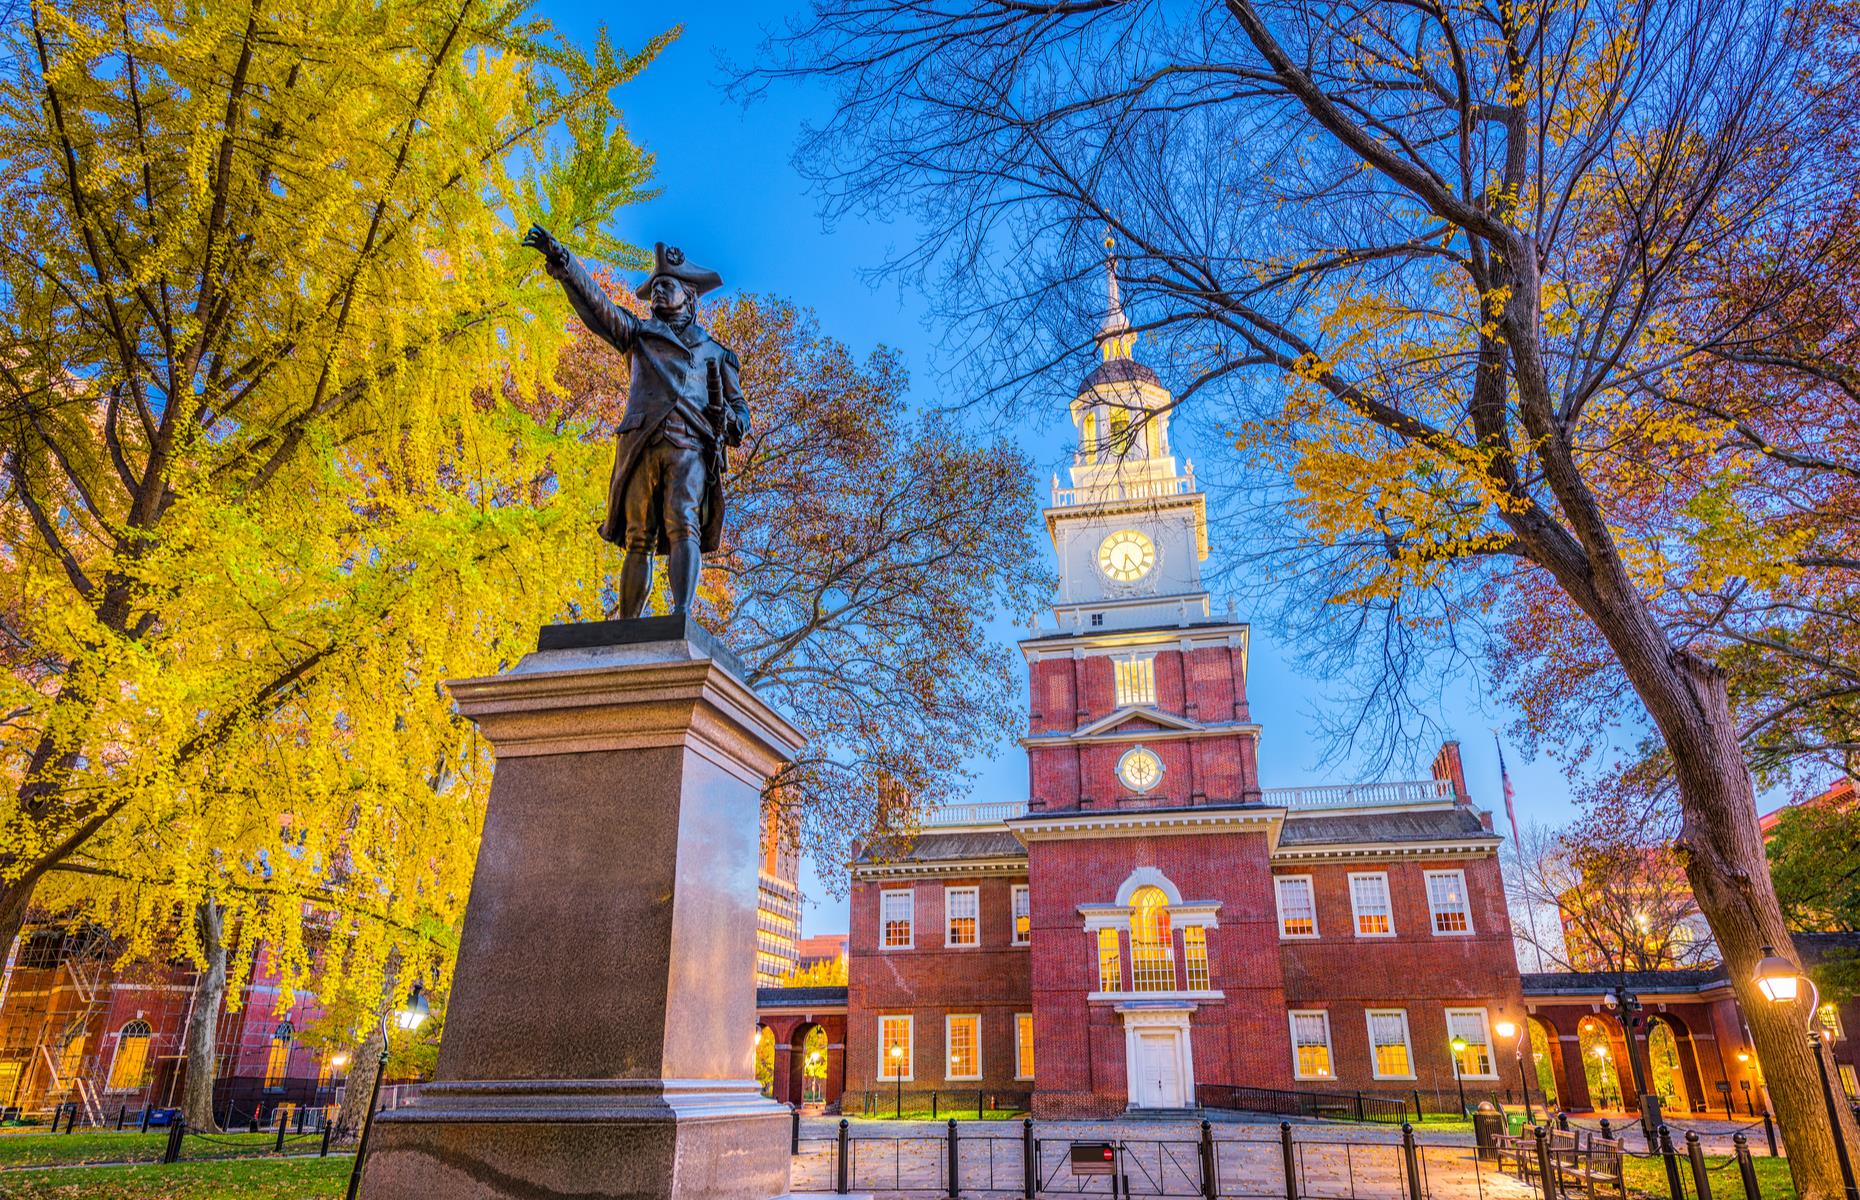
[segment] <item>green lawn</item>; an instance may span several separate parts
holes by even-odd
[[[158,1162],[164,1153],[168,1135],[165,1130],[146,1133],[99,1131],[65,1134],[34,1133],[0,1135],[0,1168],[112,1162]],[[275,1133],[214,1135],[209,1138],[190,1136],[185,1141],[182,1157],[185,1161],[269,1155],[275,1142]],[[318,1146],[317,1137],[291,1135],[286,1142],[286,1154],[314,1153]]]
[[[0,1195],[9,1200],[326,1200],[343,1195],[350,1166],[348,1157],[322,1159],[201,1162],[9,1172],[0,1176]]]
[[[1629,1190],[1660,1198],[1670,1197],[1670,1190],[1663,1160],[1658,1157],[1632,1156],[1626,1159],[1625,1174]],[[1795,1200],[1796,1194],[1786,1158],[1755,1155],[1753,1159],[1762,1200]],[[1743,1185],[1733,1158],[1707,1155],[1705,1160],[1709,1169],[1708,1178],[1714,1200],[1744,1200]],[[1696,1198],[1689,1162],[1681,1155],[1678,1163],[1685,1195]]]

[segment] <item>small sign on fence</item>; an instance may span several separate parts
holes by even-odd
[[[1116,1152],[1114,1144],[1109,1142],[1072,1142],[1070,1148],[1070,1163],[1074,1176],[1107,1176],[1116,1174]]]

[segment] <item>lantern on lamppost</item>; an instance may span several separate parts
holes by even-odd
[[[347,1200],[356,1200],[367,1152],[374,1114],[389,1058],[389,1041],[388,1012],[381,1013],[379,1030],[381,1045],[376,1072],[347,1189]],[[421,984],[415,983],[407,1000],[394,1014],[397,1026],[407,1032],[414,1032],[430,1017],[430,1007]]]
[[[1527,1036],[1528,1025],[1521,1025],[1506,1019],[1501,1019],[1493,1025],[1496,1032],[1501,1038],[1516,1038],[1516,1057],[1527,1124],[1533,1120],[1533,1115],[1524,1055],[1524,1047]]]
[[[1456,1035],[1450,1039],[1450,1047],[1453,1053],[1454,1071],[1459,1098],[1462,1116],[1467,1114],[1467,1106],[1463,1083],[1463,1076],[1461,1067],[1462,1061],[1461,1057],[1470,1044],[1464,1037]]]
[[[1817,1029],[1820,1019],[1819,991],[1814,981],[1801,973],[1792,961],[1776,954],[1771,946],[1764,945],[1764,954],[1753,975],[1753,981],[1762,995],[1771,1003],[1780,1004],[1793,1003],[1799,995],[1801,983],[1806,979],[1810,992],[1806,1033],[1810,1050],[1815,1061],[1847,1200],[1860,1200],[1860,1195],[1823,1053],[1823,1029]]]

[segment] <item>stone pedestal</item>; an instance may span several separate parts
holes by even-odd
[[[804,743],[798,732],[750,691],[727,653],[674,617],[545,629],[541,649],[501,676],[452,683],[457,702],[495,747],[497,761],[435,1076],[414,1105],[378,1116],[361,1191],[365,1200],[641,1200],[767,1200],[788,1191],[788,1110],[760,1095],[754,1079],[754,958],[763,782]]]

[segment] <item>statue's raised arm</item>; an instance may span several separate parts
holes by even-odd
[[[686,614],[695,595],[702,554],[718,548],[724,511],[724,447],[739,444],[750,427],[750,412],[740,390],[738,359],[696,323],[696,299],[722,282],[717,273],[688,263],[679,248],[656,244],[653,271],[634,294],[650,306],[650,317],[641,318],[610,300],[576,259],[546,228],[533,224],[521,243],[543,254],[549,275],[559,281],[583,323],[629,358],[630,382],[626,408],[617,429],[616,454],[601,537],[624,548],[618,615],[630,619],[640,615],[648,589],[654,553],[666,556],[673,613]]]

